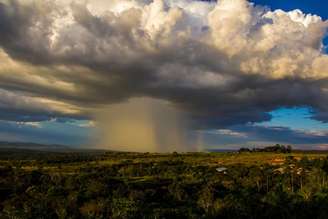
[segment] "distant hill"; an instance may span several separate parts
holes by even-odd
[[[22,142],[0,142],[0,149],[23,149],[41,151],[63,151],[72,150],[72,148],[68,146],[60,145],[51,145],[34,143]]]
[[[236,152],[239,150],[233,149],[208,149],[205,151],[210,152],[214,152],[218,153],[221,152],[219,153],[230,152]]]

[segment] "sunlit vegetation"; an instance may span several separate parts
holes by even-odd
[[[328,159],[326,153],[273,153],[263,152],[241,153],[181,153],[161,154],[139,153],[123,153],[99,151],[71,152],[60,153],[48,152],[18,151],[0,151],[0,218],[94,218],[133,219],[187,218],[328,218]]]

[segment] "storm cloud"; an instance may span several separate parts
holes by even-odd
[[[194,129],[223,129],[228,126],[266,121],[271,119],[269,112],[280,107],[310,106],[315,110],[314,118],[328,123],[328,57],[323,51],[322,41],[327,31],[328,22],[315,15],[307,15],[298,10],[288,12],[257,6],[245,0],[221,0],[217,2],[182,0],[175,1],[165,0],[144,1],[140,0],[104,1],[97,0],[93,5],[80,2],[28,0],[0,0],[0,119],[11,121],[37,121],[57,118],[92,119],[94,111],[108,105],[126,101],[131,98],[140,97],[149,97],[168,101],[192,117]]]

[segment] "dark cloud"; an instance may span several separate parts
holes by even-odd
[[[5,141],[13,142],[11,141],[28,142],[32,142],[44,144],[60,144],[74,146],[86,146],[90,142],[91,138],[90,134],[90,130],[86,130],[82,128],[71,126],[63,126],[57,125],[57,128],[43,128],[42,126],[38,127],[38,123],[32,124],[34,123],[16,123],[0,121],[0,140]]]
[[[31,99],[28,103],[20,105],[10,98],[0,106],[0,119],[16,121],[36,121],[59,117],[80,119],[91,118],[92,111],[107,104],[121,102],[133,97],[145,96],[168,100],[188,113],[194,121],[195,128],[221,128],[232,125],[252,123],[271,120],[269,112],[280,107],[308,106],[313,107],[315,113],[314,118],[323,121],[328,122],[327,91],[328,87],[326,66],[328,59],[319,49],[326,29],[327,23],[314,16],[305,19],[303,14],[280,12],[273,12],[249,5],[245,0],[223,1],[217,5],[197,2],[177,1],[179,8],[162,1],[142,2],[119,13],[113,9],[102,13],[90,10],[83,4],[74,3],[69,6],[58,5],[49,1],[35,1],[23,3],[17,0],[11,0],[0,4],[0,46],[5,59],[0,64],[0,88],[23,97]],[[47,102],[42,99],[56,100],[57,108],[49,107],[52,102]],[[235,11],[229,11],[223,4],[234,4]]]
[[[277,126],[275,127],[268,127],[256,125],[249,125],[243,125],[231,126],[225,129],[221,129],[208,131],[203,132],[204,137],[206,145],[213,146],[219,145],[222,146],[236,146],[238,149],[241,145],[249,147],[267,146],[271,144],[281,143],[282,144],[291,144],[296,147],[300,146],[303,148],[311,149],[314,146],[325,146],[328,141],[328,131],[317,131],[295,130],[290,128]]]
[[[255,140],[259,141],[278,142],[287,142],[293,144],[324,144],[328,142],[328,133],[323,131],[312,131],[314,132],[299,130],[295,130],[285,127],[272,127],[252,126],[247,126],[236,128],[236,130],[244,132]]]
[[[59,10],[55,9],[55,5],[47,1],[36,1],[30,4],[24,4],[14,0],[9,0],[4,3],[0,1],[0,41],[1,45],[11,56],[29,61],[35,63],[41,63],[50,62],[49,49],[50,42],[49,37],[51,34],[51,27],[55,18],[61,15],[59,14],[55,15],[54,12]]]

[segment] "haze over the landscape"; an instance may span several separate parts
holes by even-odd
[[[328,149],[328,58],[326,44],[328,21],[328,7],[318,0],[311,1],[301,0],[284,1],[280,0],[222,0],[216,1],[178,0],[74,0],[0,0],[0,141],[91,146],[119,150],[151,151],[196,150],[204,148],[238,148],[242,146],[268,145],[277,143],[288,144],[301,149]]]

